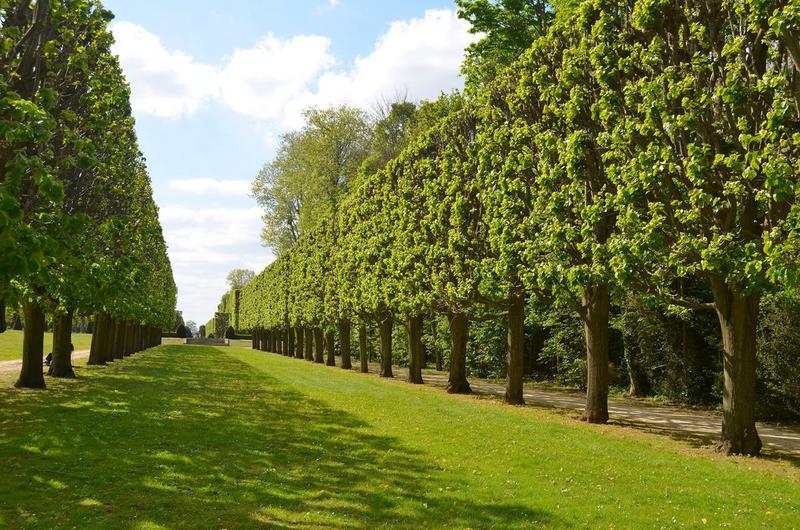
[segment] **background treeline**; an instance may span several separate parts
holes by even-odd
[[[144,158],[138,149],[130,105],[130,91],[116,58],[110,50],[113,39],[107,27],[113,15],[93,0],[0,1],[0,243],[0,305],[22,309],[24,324],[23,366],[17,386],[44,387],[42,342],[46,314],[52,316],[54,332],[52,376],[74,377],[69,352],[74,316],[94,315],[91,363],[98,365],[157,343],[162,328],[173,324],[176,290]]]
[[[466,51],[466,91],[416,106],[405,102],[382,106],[375,117],[350,108],[308,110],[304,129],[285,135],[277,157],[256,179],[253,192],[265,209],[264,241],[279,257],[241,291],[240,326],[253,331],[255,347],[335,365],[336,352],[347,369],[355,337],[364,371],[373,332],[378,340],[383,376],[392,376],[392,362],[403,356],[411,381],[420,384],[427,351],[448,367],[450,392],[469,392],[467,373],[507,378],[506,402],[523,403],[522,383],[525,375],[550,378],[586,389],[586,421],[607,422],[609,386],[626,386],[635,395],[660,394],[686,403],[721,404],[723,419],[720,452],[757,454],[762,446],[755,425],[757,410],[762,417],[797,417],[799,389],[796,328],[800,150],[800,16],[796,3],[737,1],[659,3],[642,1],[596,0],[551,5],[543,2],[460,0],[460,12],[484,37]]]

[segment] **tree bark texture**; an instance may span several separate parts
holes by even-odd
[[[471,393],[471,388],[466,377],[466,352],[468,336],[468,320],[466,315],[460,314],[448,314],[451,345],[451,350],[448,381],[447,386],[447,392],[454,394],[467,394]]]
[[[45,316],[41,307],[38,303],[27,301],[22,303],[25,317],[25,325],[23,335],[22,365],[19,377],[15,384],[16,388],[45,388],[45,382],[43,373]]]
[[[524,405],[523,386],[524,362],[524,336],[525,302],[524,294],[514,291],[509,297],[508,317],[507,354],[507,377],[505,397],[506,403],[517,405]]]
[[[306,361],[313,362],[314,360],[314,355],[313,350],[314,344],[314,335],[312,327],[304,327],[304,358]]]
[[[92,365],[106,365],[105,356],[102,351],[104,339],[104,330],[108,325],[108,316],[103,313],[97,313],[94,319],[94,323],[92,331],[92,339],[90,349],[90,355],[87,364]]]
[[[341,319],[339,322],[339,333],[341,353],[341,368],[348,370],[352,369],[351,352],[351,325],[349,319]]]
[[[608,284],[588,285],[584,290],[582,302],[582,314],[584,326],[586,352],[587,358],[587,388],[586,405],[583,417],[584,421],[591,423],[606,423],[609,417],[608,413],[609,349],[609,330],[610,296]]]
[[[314,343],[315,347],[314,356],[314,362],[320,364],[324,364],[325,361],[324,356],[324,337],[323,330],[319,327],[315,327],[313,331],[314,333]]]
[[[324,340],[325,344],[326,362],[326,366],[335,366],[335,332],[331,329],[325,330]]]
[[[361,322],[359,326],[359,345],[360,367],[360,373],[369,373],[369,355],[368,346],[367,327],[365,322]]]
[[[72,365],[71,358],[72,354],[71,347],[72,321],[74,310],[70,308],[66,313],[56,314],[54,318],[53,343],[53,358],[48,372],[52,377],[69,378],[74,378],[75,374]]]
[[[743,294],[733,291],[720,277],[713,277],[711,283],[715,306],[720,324],[723,347],[723,417],[721,439],[717,447],[718,451],[725,454],[759,455],[762,445],[755,423],[756,379],[756,335],[760,302],[760,293],[750,294]]]
[[[423,384],[422,369],[424,362],[424,347],[422,341],[422,337],[423,321],[422,317],[414,316],[407,319],[407,328],[409,348],[409,358],[408,381],[413,384]]]
[[[293,331],[296,335],[295,344],[295,359],[303,359],[304,355],[304,331],[302,327],[299,326],[293,329]]]
[[[381,352],[381,370],[380,377],[393,378],[392,363],[392,341],[393,321],[390,316],[386,316],[380,323],[379,328]]]

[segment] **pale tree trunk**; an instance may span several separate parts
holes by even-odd
[[[351,354],[351,327],[349,319],[340,319],[339,324],[339,331],[341,350],[341,368],[348,370],[352,369]]]
[[[313,362],[314,360],[313,348],[314,336],[313,329],[310,327],[305,327],[304,331],[305,335],[304,344],[304,358],[306,361]]]
[[[24,301],[23,308],[25,319],[25,325],[23,333],[23,341],[22,364],[20,375],[15,385],[18,388],[45,388],[45,382],[43,373],[45,316],[41,307],[36,302]]]
[[[295,345],[295,359],[303,359],[304,355],[304,331],[302,327],[298,326],[292,331],[296,334]]]
[[[471,388],[466,377],[466,355],[468,336],[468,320],[465,314],[448,314],[451,348],[449,367],[449,374],[447,386],[447,392],[454,394],[467,394],[471,393]]]
[[[320,364],[324,364],[324,337],[323,330],[318,327],[314,327],[314,339],[315,347],[314,358],[314,362]]]
[[[391,317],[386,315],[379,325],[381,353],[381,377],[392,378],[393,376],[392,365],[392,339],[393,321]]]
[[[333,367],[335,366],[335,332],[330,328],[325,331],[324,337],[326,358],[326,365]]]
[[[409,358],[408,381],[414,384],[423,384],[422,371],[424,352],[422,341],[422,332],[423,322],[422,317],[415,316],[407,318],[407,328],[409,348]]]
[[[610,296],[608,284],[588,285],[584,290],[581,311],[584,325],[585,341],[587,360],[587,388],[586,405],[583,417],[584,421],[591,423],[605,423],[609,420],[608,409],[608,389],[609,373],[608,369],[609,355],[609,330]]]
[[[510,404],[520,405],[524,404],[523,387],[524,359],[524,336],[525,302],[524,294],[515,292],[509,295],[507,349],[507,380],[505,396],[505,401]]]
[[[724,454],[759,455],[762,445],[755,423],[756,381],[756,336],[760,299],[760,292],[746,295],[735,292],[719,277],[712,277],[711,285],[723,341],[723,411],[722,434],[717,450]]]
[[[369,357],[367,333],[367,328],[366,323],[362,321],[359,326],[359,344],[360,366],[360,373],[369,373]]]
[[[52,377],[67,378],[74,378],[75,374],[72,365],[71,358],[72,354],[71,347],[72,323],[74,309],[70,308],[66,313],[55,315],[55,319],[53,335],[53,358],[48,372]]]

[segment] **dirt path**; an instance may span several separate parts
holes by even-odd
[[[19,372],[22,362],[21,360],[12,360],[10,361],[0,361],[0,374],[6,374]],[[81,359],[89,358],[89,350],[85,350],[83,351],[74,351],[72,357],[73,361]]]
[[[662,405],[612,399],[609,403],[609,412],[612,423],[627,425],[688,441],[698,446],[712,444],[718,439],[721,426],[721,414],[713,412],[699,411]],[[793,457],[800,457],[800,430],[771,424],[758,423],[757,428],[765,448],[771,452],[787,454]],[[535,389],[525,386],[524,395],[527,404],[577,411],[583,411],[585,404],[585,396],[567,391],[558,391]],[[469,381],[474,393],[502,397],[506,391],[503,385],[471,377]],[[447,374],[426,372],[423,376],[425,383],[444,388],[447,382]],[[394,374],[397,379],[407,379],[407,369],[394,367]],[[370,372],[380,373],[380,365],[370,364]]]

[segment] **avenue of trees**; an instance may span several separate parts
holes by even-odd
[[[18,387],[43,388],[43,338],[46,314],[54,320],[54,359],[50,372],[54,377],[74,377],[69,350],[73,318],[94,314],[93,337],[90,364],[103,364],[159,343],[161,330],[173,325],[176,289],[145,162],[138,148],[130,105],[130,92],[117,59],[110,50],[113,40],[108,25],[113,16],[96,0],[21,0],[0,2],[0,298],[2,306],[21,307],[24,314],[24,344]]]
[[[382,376],[391,377],[393,355],[400,328],[411,382],[420,384],[428,350],[441,362],[442,339],[437,330],[449,330],[449,392],[468,392],[469,360],[478,362],[470,335],[476,333],[503,350],[507,403],[523,404],[522,383],[532,364],[549,364],[552,374],[580,373],[586,393],[585,421],[607,422],[609,384],[625,379],[633,395],[678,388],[686,402],[699,392],[721,403],[723,418],[719,452],[758,455],[762,445],[755,426],[760,391],[779,397],[789,414],[800,415],[799,388],[796,323],[800,212],[800,8],[796,2],[649,2],[629,0],[590,0],[552,5],[532,0],[460,0],[460,13],[484,38],[468,49],[464,67],[467,90],[418,105],[404,102],[382,105],[376,117],[351,108],[308,110],[306,127],[284,137],[278,156],[255,180],[253,192],[266,211],[263,238],[278,258],[241,290],[240,328],[253,331],[253,347],[332,365],[338,352],[342,368],[350,368],[355,349],[366,372],[373,329],[378,331]],[[581,347],[582,360],[569,353]]]

